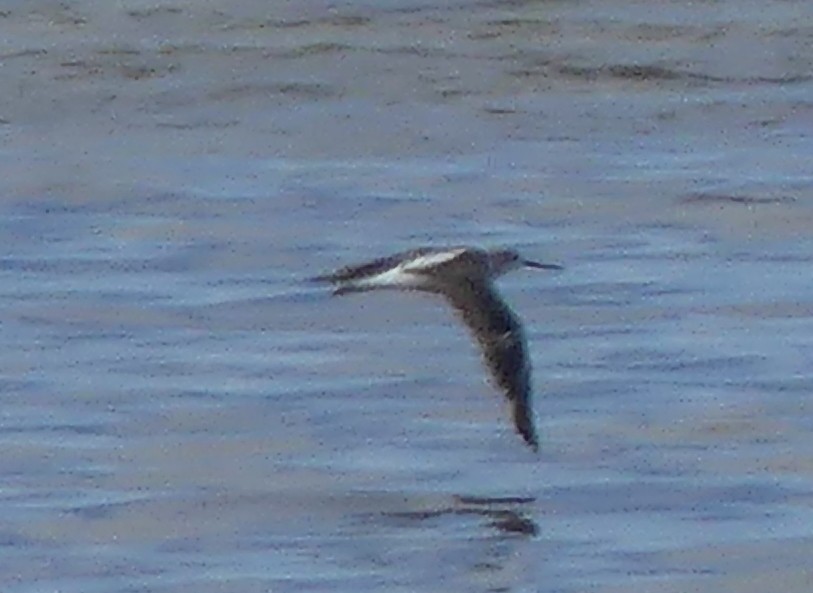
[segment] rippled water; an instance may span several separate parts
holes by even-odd
[[[220,591],[810,591],[813,544],[813,294],[809,277],[813,250],[813,73],[806,2],[653,3],[649,2],[369,3],[113,3],[85,0],[71,3],[13,2],[0,11],[0,59],[5,91],[0,98],[0,195],[1,409],[0,582],[3,592]],[[531,454],[511,430],[500,398],[486,382],[474,345],[443,304],[425,296],[384,293],[337,300],[303,280],[314,273],[425,243],[517,246],[531,258],[565,264],[563,274],[516,273],[500,285],[526,325],[534,367],[542,453]]]

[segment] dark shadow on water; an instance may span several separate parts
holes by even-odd
[[[536,501],[534,497],[481,497],[460,495],[455,497],[450,505],[438,508],[416,511],[392,512],[383,513],[387,517],[419,522],[447,516],[478,516],[486,518],[490,526],[505,534],[532,537],[537,535],[539,531],[537,523],[530,518],[528,512],[523,507]]]

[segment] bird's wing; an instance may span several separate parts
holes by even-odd
[[[411,252],[412,258],[404,262],[403,266],[404,272],[417,273],[433,273],[445,265],[458,260],[470,250],[464,248],[456,248],[452,249],[427,250],[421,253]]]
[[[427,247],[425,248],[420,248],[376,259],[372,261],[357,265],[353,265],[342,268],[333,273],[319,276],[312,278],[313,281],[320,282],[345,282],[375,276],[396,266],[406,258],[421,256],[436,250]]]
[[[475,337],[482,351],[485,362],[496,384],[503,392],[511,404],[515,427],[528,445],[537,450],[538,440],[534,424],[532,407],[531,366],[527,355],[523,328],[511,309],[506,305],[492,284],[484,279],[458,278],[446,293],[453,306]]]

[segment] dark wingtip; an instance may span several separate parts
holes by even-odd
[[[531,414],[531,412],[527,405],[517,401],[514,407],[514,421],[516,429],[525,442],[534,452],[538,452],[539,448],[538,438]]]
[[[521,434],[526,443],[533,452],[536,453],[539,451],[539,445],[537,435],[533,432],[529,434],[521,433]]]

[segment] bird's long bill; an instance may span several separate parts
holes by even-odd
[[[527,267],[538,269],[553,270],[561,270],[565,269],[561,266],[556,264],[551,264],[541,263],[527,260],[523,260],[523,264]]]

